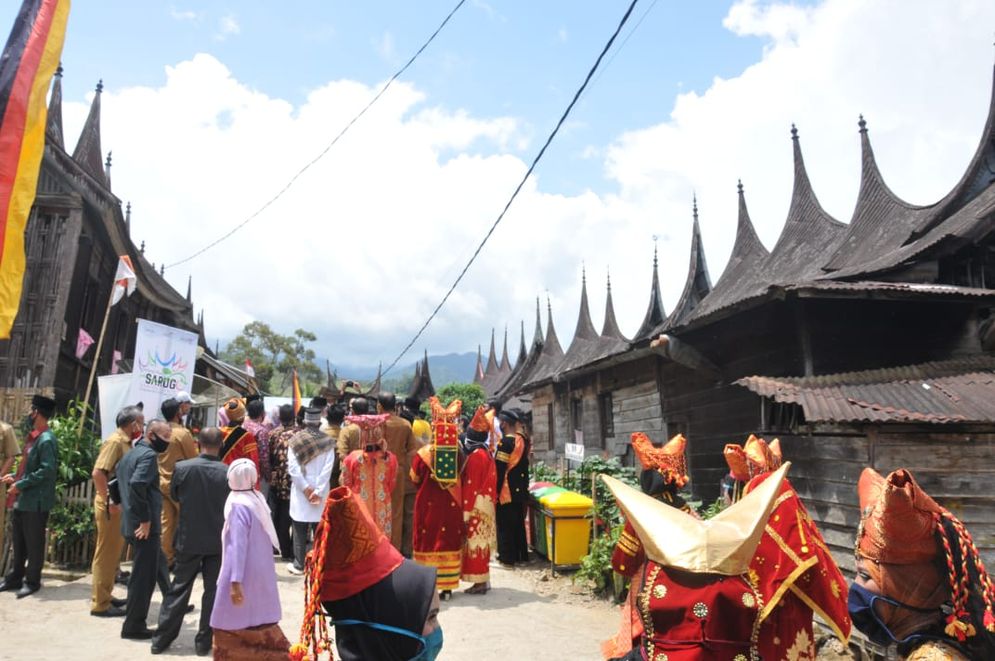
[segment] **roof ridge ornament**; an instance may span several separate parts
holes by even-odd
[[[860,113],[858,122],[859,132],[862,133],[867,133],[867,123],[862,113],[861,115]]]

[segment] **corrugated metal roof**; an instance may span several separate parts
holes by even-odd
[[[961,422],[995,422],[995,356],[977,355],[971,357],[890,368],[812,377],[776,377],[752,376],[739,379],[734,383],[780,403],[793,403],[802,406],[807,422],[923,422],[941,424]]]

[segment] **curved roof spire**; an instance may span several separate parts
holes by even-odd
[[[684,322],[701,301],[708,295],[712,288],[704,253],[699,223],[696,196],[693,201],[693,221],[691,246],[688,271],[683,291],[673,311],[666,321],[666,325],[672,327]]]
[[[520,341],[519,353],[516,361],[515,368],[519,367],[525,360],[527,356],[527,350],[525,342],[524,329],[524,320],[521,320]]]
[[[101,80],[97,85],[95,94],[86,120],[74,150],[72,157],[87,173],[103,186],[107,185],[104,169],[104,160],[101,149],[100,108],[103,85]]]
[[[481,347],[478,343],[478,353],[477,360],[475,368],[474,373],[473,383],[478,385],[482,384],[484,377],[484,370],[482,360],[482,356]]]
[[[901,246],[909,236],[931,212],[933,208],[913,205],[902,200],[886,185],[878,167],[871,144],[865,119],[860,114],[858,123],[861,145],[861,177],[859,191],[852,218],[845,234],[835,251],[822,268],[827,271],[837,271],[861,267],[876,258]]]
[[[47,114],[46,127],[46,139],[51,143],[59,146],[64,149],[63,115],[62,110],[62,81],[63,69],[61,61],[54,75],[51,93]]]
[[[612,293],[611,287],[610,272],[608,272],[606,280],[606,300],[605,317],[603,327],[601,334],[602,338],[610,338],[627,342],[618,325],[614,309]]]
[[[505,325],[502,357],[499,364],[499,372],[510,373],[511,368],[508,351],[508,333],[507,324]]]
[[[566,371],[580,367],[589,362],[596,352],[596,344],[600,337],[595,329],[591,320],[586,284],[586,268],[582,268],[582,282],[581,299],[577,323],[574,336],[561,364],[558,368],[558,372]]]
[[[517,364],[509,377],[500,387],[494,395],[504,403],[519,393],[523,385],[529,381],[536,370],[544,345],[541,322],[539,297],[536,298],[536,325],[533,340],[526,357]]]
[[[495,329],[492,328],[492,335],[490,343],[490,347],[489,356],[485,372],[486,374],[490,375],[496,372],[498,367],[498,364],[496,356],[495,343]]]
[[[768,258],[769,252],[760,240],[751,221],[745,199],[744,187],[740,179],[737,185],[738,203],[737,231],[731,254],[720,277],[712,289],[691,314],[689,319],[696,319],[716,310],[726,307],[754,293],[758,286],[758,274],[761,266]]]
[[[660,289],[658,270],[658,255],[655,236],[654,239],[653,270],[649,304],[643,320],[633,339],[635,341],[645,340],[652,335],[653,331],[665,321],[667,317],[663,304]]]
[[[963,177],[948,194],[934,206],[933,212],[923,219],[910,238],[915,239],[923,235],[967,204],[983,190],[995,182],[995,67],[993,67],[993,77],[988,114],[978,147]]]
[[[846,230],[846,225],[832,218],[821,206],[812,188],[802,155],[797,129],[793,123],[791,129],[794,163],[794,179],[792,196],[786,221],[776,244],[760,273],[762,289],[774,284],[791,284],[813,280],[823,274],[821,267],[834,252]]]

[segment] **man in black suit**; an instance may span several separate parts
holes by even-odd
[[[159,486],[158,455],[168,448],[171,429],[164,420],[155,420],[149,424],[146,434],[119,462],[116,470],[122,503],[121,533],[132,546],[133,554],[132,572],[129,580],[125,620],[122,626],[121,637],[126,639],[149,640],[155,632],[147,628],[146,620],[159,568],[162,496]]]
[[[176,463],[170,486],[170,495],[179,505],[179,520],[174,543],[176,554],[172,586],[165,597],[159,613],[158,628],[152,642],[151,653],[159,654],[166,650],[179,634],[197,573],[201,574],[204,585],[199,626],[195,639],[195,648],[198,655],[205,656],[211,651],[213,634],[210,623],[218,575],[220,570],[222,545],[221,538],[224,521],[224,508],[229,492],[227,480],[227,466],[218,457],[224,436],[219,428],[206,428],[200,432],[198,439],[201,454],[197,457]]]

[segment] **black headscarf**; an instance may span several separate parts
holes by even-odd
[[[323,604],[333,621],[351,619],[382,624],[404,629],[420,636],[428,616],[436,586],[436,570],[406,559],[399,567],[381,581],[351,597],[336,601],[327,601]],[[336,626],[334,636],[339,657],[343,661],[407,661],[420,653],[423,646],[417,639],[360,625]]]
[[[640,475],[640,485],[643,492],[678,509],[683,509],[685,502],[683,498],[679,495],[677,486],[671,482],[667,482],[664,478],[657,470],[651,469],[644,469]]]

